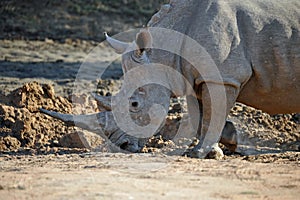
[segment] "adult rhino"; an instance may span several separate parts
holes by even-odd
[[[162,6],[161,10],[149,21],[147,28],[142,29],[136,36],[136,40],[131,43],[122,42],[107,36],[107,41],[117,52],[122,54],[122,66],[124,74],[141,66],[147,67],[154,64],[172,67],[185,78],[175,80],[167,74],[163,77],[172,82],[169,88],[151,84],[141,87],[133,93],[128,103],[131,116],[137,123],[144,126],[149,118],[148,112],[152,104],[160,104],[167,110],[172,92],[178,96],[189,94],[187,84],[191,85],[198,99],[199,116],[191,116],[200,121],[197,137],[200,141],[189,154],[193,157],[204,158],[211,150],[222,157],[222,152],[218,145],[227,116],[236,101],[258,108],[271,114],[300,112],[300,2],[295,0],[284,1],[246,0],[242,1],[236,0],[229,1],[217,0],[172,0],[169,4]],[[107,122],[108,118],[114,121],[110,113],[106,112],[106,114],[98,113],[98,118]],[[62,115],[51,111],[41,110],[48,114],[63,119]],[[113,122],[113,129],[102,127],[110,133],[119,130]],[[126,145],[130,144],[137,147],[136,140],[126,139]],[[191,40],[197,42],[200,47],[190,44]],[[196,107],[190,105],[191,111]]]

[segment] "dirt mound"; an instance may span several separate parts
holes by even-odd
[[[235,107],[232,109],[228,118],[234,125],[237,131],[239,144],[253,148],[258,152],[259,147],[262,147],[261,151],[274,152],[291,150],[292,151],[298,151],[300,147],[300,131],[299,114],[286,114],[274,115],[272,116],[259,110],[237,103]]]
[[[71,112],[72,108],[72,104],[66,99],[61,97],[56,97],[54,90],[52,86],[47,84],[41,84],[41,85],[36,82],[25,83],[27,84],[23,85],[24,86],[13,91],[9,94],[4,97],[1,103],[14,107],[19,108],[26,108],[30,112],[37,112],[40,107],[43,107],[47,109],[51,109],[56,110],[62,112]]]
[[[78,140],[83,133],[77,130],[73,127],[68,127],[62,122],[45,115],[39,112],[39,108],[43,107],[43,108],[64,113],[72,113],[72,103],[67,99],[62,97],[56,96],[53,88],[51,85],[43,84],[39,84],[36,82],[31,82],[26,84],[22,87],[15,90],[6,96],[2,96],[0,104],[0,151],[10,151],[23,150],[27,148],[36,149],[40,151],[48,151],[53,147],[60,147],[64,146],[69,147],[79,147],[84,148],[82,141]],[[82,99],[87,99],[83,95]]]

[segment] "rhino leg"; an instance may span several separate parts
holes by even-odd
[[[224,156],[222,151],[218,145],[218,143],[220,140],[222,131],[225,125],[226,118],[230,110],[234,104],[237,97],[238,92],[237,88],[230,86],[211,83],[207,83],[202,85],[202,89],[201,93],[202,97],[202,112],[201,127],[197,131],[201,133],[198,136],[199,142],[192,150],[190,153],[190,157],[204,158],[207,156],[210,158],[220,159]],[[225,88],[226,97],[219,96],[224,92],[224,86]]]
[[[221,143],[227,147],[231,152],[235,152],[237,148],[237,133],[235,128],[232,122],[228,121],[227,120],[221,136],[220,143]]]
[[[67,125],[76,126],[95,133],[99,135],[103,138],[110,141],[117,146],[124,150],[131,152],[138,152],[142,149],[140,148],[138,139],[134,137],[127,134],[118,128],[114,120],[113,113],[108,111],[106,112],[102,112],[94,114],[84,115],[79,115],[65,114],[47,110],[40,107],[41,112],[58,119],[66,123]]]

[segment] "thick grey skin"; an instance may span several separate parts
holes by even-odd
[[[122,65],[125,72],[134,67],[143,63],[160,63],[170,66],[179,71],[186,77],[193,86],[199,100],[201,110],[200,123],[198,133],[200,141],[191,153],[192,157],[204,158],[211,149],[221,154],[220,150],[214,142],[203,144],[204,137],[210,137],[212,142],[219,140],[227,116],[236,101],[244,103],[272,114],[300,112],[300,36],[300,2],[296,0],[285,1],[277,0],[272,1],[258,0],[247,0],[243,1],[235,0],[230,1],[216,0],[173,0],[154,15],[148,24],[149,27],[160,27],[174,30],[183,33],[192,38],[205,48],[216,64],[224,82],[217,81],[212,78],[207,81],[188,63],[178,56],[166,53],[156,49],[152,49],[151,54],[143,50],[152,47],[151,35],[147,30],[143,30],[137,35],[137,39],[130,45],[107,38],[107,40],[119,53],[123,53]],[[218,101],[218,93],[224,86],[227,98],[226,115],[221,115],[212,122],[216,126],[209,130],[209,123],[212,112],[216,112],[222,108],[212,108],[210,100]],[[183,56],[189,48],[183,41],[180,46]],[[165,37],[160,41],[172,42],[172,38]],[[139,49],[130,52],[131,47]],[[158,90],[154,86],[152,90]]]
[[[204,74],[200,74],[187,62],[177,55],[157,49],[152,49],[150,54],[148,50],[158,38],[151,39],[151,31],[143,30],[137,35],[137,40],[130,44],[121,42],[107,36],[107,40],[118,53],[122,53],[122,65],[124,73],[140,65],[151,63],[159,63],[172,67],[184,75],[196,92],[199,104],[201,115],[196,117],[199,121],[198,137],[200,141],[190,154],[192,157],[203,158],[211,151],[216,152],[217,157],[222,157],[222,152],[215,141],[219,141],[226,119],[227,114],[236,101],[258,108],[271,114],[300,112],[300,67],[300,41],[299,37],[300,23],[300,3],[296,1],[281,1],[247,0],[243,1],[233,0],[228,2],[220,0],[185,0],[180,1],[171,1],[169,5],[165,5],[158,13],[154,15],[148,24],[149,27],[159,27],[171,29],[185,34],[192,38],[205,48],[216,64],[224,82],[212,79],[203,79]],[[142,95],[136,91],[129,100],[130,108],[131,116],[141,127],[149,122],[147,118],[149,109],[157,99],[162,88],[154,85],[141,88],[146,93]],[[225,87],[227,99],[226,107],[212,107],[210,100],[216,101],[217,105],[222,105],[217,94]],[[171,87],[172,91],[176,91],[174,95],[181,96],[186,95],[185,87],[180,79],[177,85]],[[213,128],[209,129],[209,123],[213,112],[217,112],[223,109],[227,112],[212,120]],[[188,54],[189,47],[183,41],[178,45],[181,50],[181,55]],[[233,131],[229,131],[224,138],[235,144]],[[164,98],[159,102],[166,110],[169,104],[169,98]],[[165,36],[158,41],[167,43],[174,42],[172,37]],[[122,144],[137,144],[137,139],[129,138]],[[110,116],[108,120],[112,125],[114,130],[118,128]],[[205,138],[209,138],[211,142],[203,144]],[[112,129],[107,129],[108,135],[113,133]],[[227,124],[223,132],[227,130]],[[124,141],[120,140],[119,145]]]

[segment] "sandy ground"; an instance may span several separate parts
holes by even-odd
[[[300,170],[298,161],[283,160],[271,163],[251,162],[238,158],[220,161],[212,160],[200,160],[182,157],[145,154],[95,154],[86,154],[52,155],[40,156],[7,156],[1,157],[0,172],[1,181],[0,186],[0,199],[7,199],[171,199],[270,199],[298,199]]]

